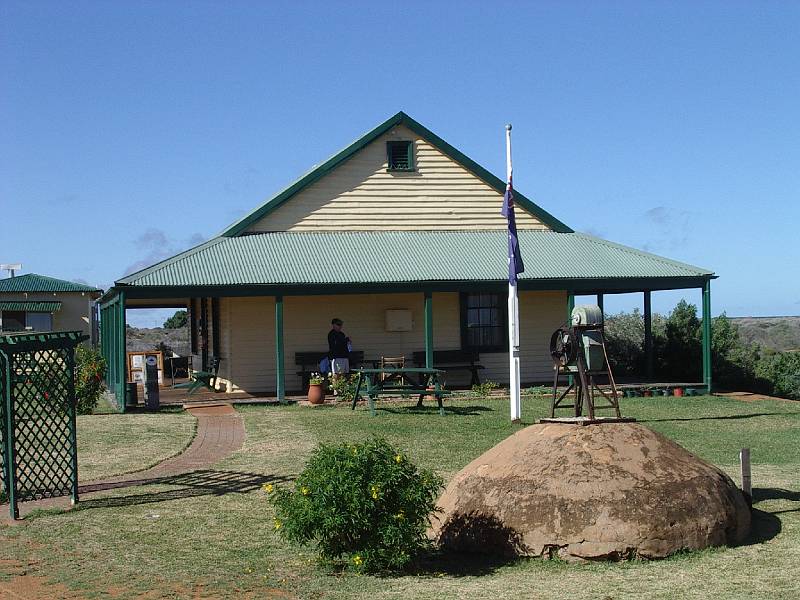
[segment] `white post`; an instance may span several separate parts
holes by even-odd
[[[752,502],[752,484],[751,475],[750,452],[750,448],[743,448],[740,452],[740,463],[741,469],[742,489],[749,504]]]
[[[519,345],[519,316],[517,286],[509,281],[508,292],[508,315],[509,337],[509,356],[510,378],[509,384],[510,406],[511,422],[519,422],[521,418],[520,366]],[[512,182],[511,137],[511,131],[512,127],[509,123],[506,127],[507,167],[507,181]]]

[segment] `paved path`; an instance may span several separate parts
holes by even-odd
[[[82,501],[87,494],[113,489],[156,483],[163,478],[205,469],[231,455],[242,447],[246,435],[242,418],[230,404],[220,404],[213,406],[187,407],[187,411],[197,418],[197,433],[191,444],[183,453],[162,462],[149,469],[103,480],[90,482],[79,486],[79,496]],[[69,506],[69,498],[55,498],[40,501],[19,503],[19,508],[21,517],[35,509]],[[7,518],[9,505],[0,505],[0,518]]]

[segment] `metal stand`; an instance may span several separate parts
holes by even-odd
[[[602,325],[576,326],[557,330],[553,336],[553,340],[559,340],[558,348],[550,347],[554,362],[553,392],[550,409],[550,418],[540,420],[544,422],[572,422],[585,424],[610,421],[632,421],[636,419],[622,418],[619,407],[618,393],[609,362]],[[586,362],[586,349],[583,342],[584,334],[589,331],[598,332],[603,352],[603,364],[601,369],[588,370]],[[559,379],[563,375],[568,377],[572,375],[572,380],[564,391],[559,395],[558,391]],[[610,396],[597,383],[597,376],[607,377],[611,388]],[[596,417],[596,409],[614,409],[615,417]],[[556,409],[572,409],[574,416],[567,418],[556,418]],[[574,400],[572,404],[563,404],[567,397],[574,389]],[[598,405],[595,400],[606,399],[607,404]]]

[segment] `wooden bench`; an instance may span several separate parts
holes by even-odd
[[[303,351],[295,353],[295,365],[301,368],[295,373],[302,378],[302,390],[307,391],[311,373],[319,372],[319,364],[322,359],[327,356],[328,351]],[[364,359],[364,351],[354,351],[350,353],[350,366],[351,370],[360,365]]]
[[[457,370],[468,371],[471,375],[470,385],[480,385],[480,379],[477,371],[484,368],[479,362],[479,356],[478,352],[469,350],[442,350],[434,352],[433,368],[440,369],[446,372]],[[426,351],[413,352],[413,361],[416,366],[425,366],[426,362]]]

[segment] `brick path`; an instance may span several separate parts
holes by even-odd
[[[197,418],[197,433],[189,447],[182,453],[143,471],[79,485],[79,496],[82,501],[87,494],[107,490],[156,483],[161,478],[178,475],[205,468],[231,455],[243,446],[245,435],[243,420],[230,404],[221,404],[215,406],[187,407],[187,411]],[[69,498],[55,498],[46,500],[19,503],[20,518],[35,509],[69,506]],[[1,505],[0,510],[0,518],[7,518],[9,505]]]

